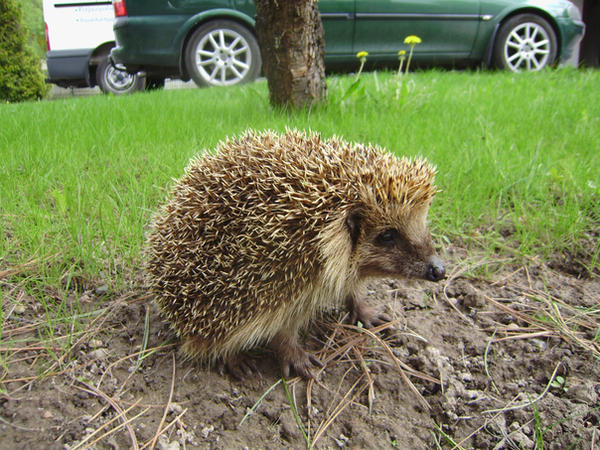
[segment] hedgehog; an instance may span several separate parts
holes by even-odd
[[[386,314],[366,304],[363,294],[366,283],[373,278],[418,278],[437,281],[445,277],[445,266],[436,254],[427,225],[427,213],[437,189],[434,184],[436,169],[423,158],[398,158],[378,146],[348,143],[336,137],[325,139],[316,133],[288,130],[282,134],[249,130],[239,137],[221,142],[215,152],[205,152],[191,160],[182,177],[176,181],[167,201],[153,219],[147,239],[145,265],[149,287],[161,311],[181,340],[181,349],[185,356],[223,365],[233,374],[249,371],[243,356],[248,350],[261,345],[271,348],[279,358],[284,376],[289,376],[291,370],[305,378],[314,377],[314,370],[323,364],[300,345],[299,334],[312,320],[328,310],[347,305],[353,319],[370,328],[390,320]]]

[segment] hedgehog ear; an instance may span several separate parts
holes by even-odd
[[[358,239],[360,235],[361,228],[362,216],[359,209],[355,208],[355,209],[351,210],[348,215],[346,219],[346,224],[348,228],[353,248],[357,245]]]

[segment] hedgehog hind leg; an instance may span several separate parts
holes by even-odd
[[[203,339],[199,336],[195,335],[189,335],[185,336],[181,336],[181,342],[180,351],[186,359],[193,360],[197,360],[208,361],[214,358],[211,358],[211,354],[209,346],[205,339]]]
[[[187,359],[200,361],[206,368],[215,367],[220,375],[223,376],[225,372],[229,373],[232,377],[239,381],[244,381],[245,376],[249,376],[254,373],[261,374],[251,357],[241,352],[228,352],[224,354],[221,347],[215,343],[211,343],[202,337],[197,335],[181,336],[181,345],[180,350],[184,357]]]
[[[305,379],[314,379],[315,377],[312,371],[314,367],[323,367],[323,363],[317,358],[302,348],[298,341],[296,332],[290,334],[279,331],[273,338],[270,343],[270,347],[274,350],[280,359],[282,371],[285,378],[289,378],[291,368],[299,375]]]

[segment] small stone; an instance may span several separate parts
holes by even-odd
[[[575,401],[583,403],[590,405],[594,405],[598,403],[599,399],[594,387],[593,383],[588,381],[582,380],[571,380],[567,379],[567,394],[569,398]]]
[[[473,377],[472,373],[468,372],[464,372],[460,374],[460,378],[461,378],[463,382],[471,382],[473,381]]]
[[[340,438],[334,438],[335,441],[338,446],[338,447],[343,448],[345,447],[347,442],[347,438],[342,434],[341,433]],[[341,438],[344,437],[345,439]]]
[[[212,425],[204,427],[201,431],[201,435],[205,440],[209,435],[210,433],[214,431],[214,426]]]
[[[104,347],[104,344],[102,340],[98,339],[91,339],[88,343],[89,347],[92,348],[97,348]]]
[[[100,348],[95,350],[91,351],[88,355],[90,359],[104,360],[108,357],[109,353],[107,349]]]
[[[476,292],[471,292],[473,293],[469,293],[464,297],[462,302],[464,307],[473,308],[479,308],[485,305],[485,301],[482,295]]]
[[[157,448],[160,450],[178,450],[180,449],[180,445],[178,441],[173,441],[169,442],[167,437],[163,435],[161,435],[158,440],[158,443]]]
[[[94,290],[94,293],[99,296],[104,295],[106,295],[108,292],[108,286],[107,284],[103,284],[99,286]]]
[[[469,400],[473,400],[478,398],[479,396],[479,391],[475,390],[465,390],[464,395],[465,398]]]
[[[184,429],[179,428],[176,433],[179,438],[179,442],[184,443],[189,443],[195,447],[195,448],[199,447],[200,444],[197,442],[196,437],[193,432],[189,431],[189,432],[184,430]]]
[[[546,346],[546,342],[539,339],[531,339],[531,344],[535,346],[540,352],[545,350],[547,345]]]
[[[300,432],[298,426],[291,413],[285,413],[280,416],[279,419],[282,431],[283,434],[289,438],[297,439],[301,437]]]
[[[517,444],[519,448],[534,448],[534,445],[532,440],[524,434],[521,430],[518,430],[511,433],[510,434],[510,438]]]
[[[49,419],[53,417],[53,415],[49,410],[48,412],[47,410],[43,412],[42,417],[45,419]]]
[[[169,406],[169,412],[171,413],[180,414],[183,410],[182,406],[176,403],[171,403]]]

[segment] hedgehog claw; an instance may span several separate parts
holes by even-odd
[[[242,382],[245,380],[245,376],[250,376],[257,372],[260,375],[259,371],[253,360],[247,356],[235,355],[224,361],[221,361],[218,366],[218,372],[222,377],[225,371],[225,370],[235,379]]]
[[[391,322],[392,318],[387,314],[374,307],[368,306],[365,301],[352,300],[350,307],[351,309],[350,322],[353,323],[361,322],[365,328],[370,329],[383,324]]]
[[[292,367],[296,374],[305,379],[314,379],[315,377],[311,369],[314,367],[324,367],[323,363],[315,356],[305,351],[297,342],[295,337],[291,337],[280,333],[271,341],[271,346],[278,355],[281,361],[281,367],[284,378],[289,378]]]
[[[301,349],[302,354],[295,355],[293,359],[289,358],[282,360],[282,368],[283,376],[287,379],[290,375],[290,369],[293,368],[296,374],[305,379],[316,379],[315,375],[311,369],[314,367],[322,368],[324,365],[319,359]]]

